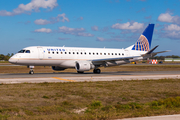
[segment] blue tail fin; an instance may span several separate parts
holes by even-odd
[[[142,34],[141,35],[137,41],[132,48],[132,50],[145,51],[149,51],[151,47],[152,35],[153,37],[154,24],[149,24]]]

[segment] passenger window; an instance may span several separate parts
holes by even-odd
[[[68,53],[71,54],[71,52]]]
[[[120,53],[119,54],[120,56]]]
[[[82,51],[81,54],[83,54]]]
[[[98,56],[98,53],[97,54]]]
[[[86,55],[86,51],[84,54]]]
[[[117,53],[114,54],[117,55]]]
[[[94,52],[93,55],[95,54]]]
[[[112,54],[113,56],[113,53]]]
[[[58,51],[57,54],[59,54]]]
[[[63,54],[63,52],[60,53]]]
[[[121,54],[124,55],[124,53]]]
[[[103,54],[106,55],[106,53]]]
[[[67,54],[67,52],[64,53]]]
[[[53,54],[55,53],[53,52],[52,52]]]
[[[90,55],[91,55],[90,51],[89,54]]]
[[[49,54],[51,53],[49,52],[48,52]]]
[[[77,54],[79,54],[78,51]]]
[[[102,55],[102,53],[99,54]]]
[[[75,54],[75,52],[72,53]]]
[[[110,53],[107,54],[110,55]]]

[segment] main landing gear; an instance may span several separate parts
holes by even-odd
[[[81,73],[80,74],[84,73],[84,71],[77,71],[77,73]]]
[[[95,69],[94,68],[93,73],[98,74],[102,73],[101,72],[101,70],[99,69]]]
[[[26,67],[30,68],[29,74],[34,74],[34,69],[33,71],[34,66],[28,66]]]
[[[102,73],[101,72],[101,70],[99,69],[95,69],[94,68],[93,73],[98,74]],[[84,71],[77,71],[77,73],[81,73],[80,74],[84,73]]]

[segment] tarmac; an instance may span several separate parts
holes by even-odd
[[[180,120],[180,114],[176,114],[178,115],[169,115],[157,116],[143,117],[134,118],[120,119],[115,119],[118,120]]]
[[[104,72],[100,74],[94,74],[90,72],[84,73],[86,74],[70,73],[62,73],[64,72],[58,73],[36,73],[32,75],[30,75],[27,73],[6,74],[0,74],[0,83],[8,84],[23,83],[34,83],[53,82],[82,82],[86,81],[90,82],[101,81],[106,81],[125,80],[151,80],[166,79],[170,78],[175,79],[180,79],[180,71],[149,71],[151,72],[148,71],[144,72]]]

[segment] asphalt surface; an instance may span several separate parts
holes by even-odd
[[[90,72],[88,72],[83,74],[73,73],[75,72],[69,73],[70,72],[66,73],[62,72],[58,73],[36,73],[32,75],[31,75],[27,73],[6,74],[0,74],[0,83],[12,84],[17,83],[33,83],[52,82],[75,82],[94,81],[105,81],[124,80],[147,80],[152,79],[154,80],[166,78],[171,78],[175,79],[176,78],[180,79],[180,71],[163,71],[137,72],[130,72],[126,71],[128,72],[103,72],[100,74],[94,74]]]
[[[150,75],[176,75],[180,74],[180,71],[136,71],[138,72],[130,71],[124,71],[122,72],[103,72],[100,74],[95,74],[91,72],[85,72],[84,74],[80,74],[75,72],[62,72],[46,73],[36,73],[32,75],[27,73],[17,73],[13,74],[13,73],[4,74],[0,74],[0,78],[39,78],[56,77],[93,77],[110,76],[120,76],[120,77],[124,76],[141,75],[145,75],[143,76]]]
[[[115,119],[118,120],[180,120],[180,114],[176,114],[178,115],[168,115],[158,116],[144,117],[133,118],[121,119]]]

